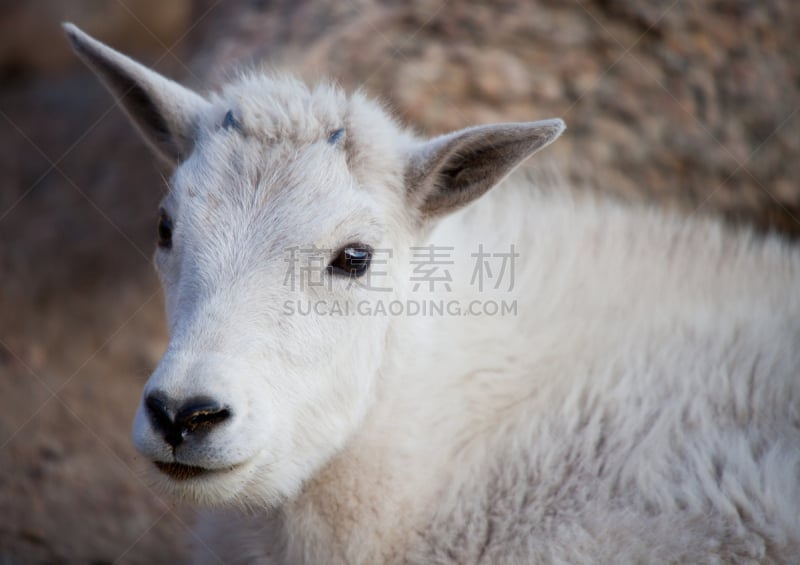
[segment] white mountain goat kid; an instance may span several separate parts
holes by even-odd
[[[789,562],[800,557],[800,250],[786,242],[724,227],[716,221],[602,201],[555,187],[535,187],[520,174],[503,181],[526,158],[555,140],[565,128],[560,120],[479,126],[426,141],[419,139],[360,93],[349,97],[333,86],[306,87],[290,79],[250,73],[216,94],[201,97],[66,25],[73,47],[110,89],[154,150],[176,166],[169,193],[162,203],[155,262],[164,284],[171,340],[162,360],[146,385],[132,436],[162,490],[211,508],[200,520],[198,559],[284,563]],[[447,311],[412,315],[411,307],[447,299]]]

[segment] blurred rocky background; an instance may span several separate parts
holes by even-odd
[[[571,129],[547,154],[577,186],[618,198],[674,208],[685,214],[721,215],[731,222],[796,238],[800,233],[800,5],[790,0],[649,0],[499,1],[495,2],[336,0],[305,2],[285,0],[0,0],[0,479],[0,563],[172,563],[185,558],[191,510],[176,508],[149,489],[128,436],[139,392],[163,350],[165,338],[158,285],[150,266],[156,207],[168,174],[148,153],[110,97],[69,51],[58,23],[66,19],[161,71],[197,88],[221,84],[237,66],[262,64],[290,68],[309,79],[327,76],[385,99],[396,114],[429,135],[477,123],[563,116]]]

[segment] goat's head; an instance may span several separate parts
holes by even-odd
[[[153,462],[157,483],[173,494],[207,503],[247,499],[273,503],[291,494],[348,440],[370,408],[391,325],[389,316],[336,315],[344,311],[363,312],[357,305],[398,298],[404,286],[403,253],[439,218],[481,196],[530,155],[555,139],[565,127],[560,120],[475,127],[423,142],[395,124],[380,107],[358,94],[349,97],[329,85],[310,90],[293,79],[246,75],[221,92],[205,98],[161,76],[67,25],[66,30],[75,50],[106,84],[155,151],[176,167],[160,209],[155,264],[163,282],[171,340],[165,354],[147,384],[135,418],[133,436],[136,447]]]

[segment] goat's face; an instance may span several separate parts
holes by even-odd
[[[169,194],[161,205],[155,262],[164,285],[171,340],[166,353],[147,384],[135,421],[134,440],[139,450],[160,465],[160,480],[172,490],[210,501],[239,494],[274,499],[293,492],[302,480],[345,442],[367,410],[386,341],[388,318],[362,315],[364,303],[386,299],[397,291],[388,274],[392,264],[379,258],[380,253],[394,249],[404,236],[397,228],[398,187],[385,186],[379,178],[368,187],[347,162],[355,131],[323,128],[304,140],[265,139],[246,133],[249,115],[240,116],[241,126],[222,128],[227,110],[209,108],[209,125],[200,133],[191,156],[176,169]],[[370,253],[383,264],[378,268],[370,264]]]
[[[348,98],[336,89],[323,87],[311,92],[295,81],[248,77],[209,101],[143,67],[69,26],[67,30],[76,50],[120,98],[127,112],[157,152],[176,166],[169,193],[161,204],[155,262],[165,288],[170,340],[166,353],[146,385],[134,421],[135,446],[150,460],[157,483],[169,492],[208,504],[231,500],[272,505],[296,492],[306,479],[347,442],[369,410],[389,340],[390,316],[370,316],[377,301],[402,300],[409,246],[438,218],[482,195],[529,155],[554,140],[564,128],[560,120],[473,128],[421,143],[398,127],[377,106],[359,96]]]

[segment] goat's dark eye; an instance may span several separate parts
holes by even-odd
[[[164,249],[170,249],[172,245],[172,236],[173,224],[171,219],[166,212],[162,209],[159,214],[158,227],[158,246]]]
[[[371,247],[360,243],[356,243],[345,246],[328,266],[328,272],[332,274],[353,277],[361,277],[366,273],[370,265],[373,251]]]

